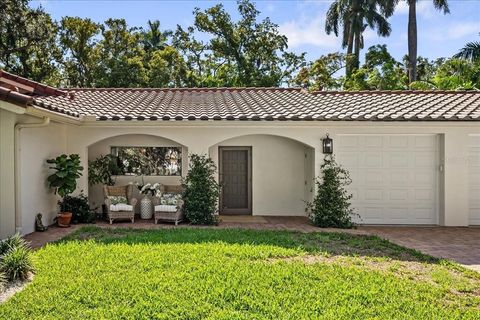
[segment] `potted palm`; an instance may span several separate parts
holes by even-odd
[[[53,165],[48,168],[54,170],[54,173],[48,176],[47,180],[49,187],[54,189],[56,194],[62,197],[62,199],[75,191],[77,184],[77,180],[82,174],[83,167],[80,164],[80,158],[78,154],[73,154],[69,155],[63,154],[53,159],[46,160],[49,165]],[[59,227],[69,227],[72,216],[72,212],[65,212],[65,201],[61,201],[61,211],[57,216],[57,222]]]

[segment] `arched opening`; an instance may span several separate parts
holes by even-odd
[[[88,146],[88,162],[93,161],[102,155],[113,154],[117,156],[121,172],[113,177],[115,185],[119,186],[137,182],[141,184],[148,183],[159,183],[167,185],[179,185],[181,182],[181,177],[185,175],[188,169],[187,162],[188,150],[186,146],[169,139],[158,136],[145,134],[125,134],[111,137],[98,141]],[[88,188],[88,195],[91,207],[101,208],[104,201],[102,185],[96,184]],[[144,156],[140,159],[135,153],[137,152],[148,152],[148,156]],[[140,200],[141,196],[136,189],[133,196]],[[127,156],[135,159],[134,163],[129,162],[129,158],[125,160]],[[175,157],[171,156],[173,150]],[[165,156],[169,157],[166,162]]]
[[[311,201],[313,197],[314,183],[314,172],[315,155],[314,148],[296,140],[281,136],[265,134],[254,134],[239,136],[225,140],[214,145],[209,148],[210,157],[217,163],[219,173],[218,178],[222,186],[222,192],[219,210],[221,214],[243,214],[281,216],[305,216],[305,201]]]

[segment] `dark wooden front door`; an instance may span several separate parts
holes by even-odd
[[[251,203],[251,147],[219,147],[220,181],[222,188],[220,203],[220,214],[252,214]]]

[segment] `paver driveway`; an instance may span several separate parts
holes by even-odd
[[[381,226],[364,226],[359,229],[379,236],[400,245],[418,250],[424,253],[437,257],[450,259],[480,272],[480,227],[391,227]]]

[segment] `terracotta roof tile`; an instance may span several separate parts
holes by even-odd
[[[45,107],[73,114],[94,115],[100,120],[196,120],[449,120],[453,119],[464,120],[480,120],[480,92],[414,91],[323,92],[307,93],[301,89],[287,88],[189,88],[167,89],[147,89],[105,88],[103,89],[70,89],[74,94],[73,100],[66,96],[40,96],[35,98],[35,104],[43,103]]]
[[[9,99],[23,104],[28,103],[47,109],[73,116],[87,115],[94,116],[99,120],[129,121],[134,120],[149,121],[238,120],[268,121],[277,120],[313,120],[374,121],[457,120],[480,121],[480,92],[476,91],[362,91],[358,92],[342,91],[327,91],[310,93],[298,88],[130,88],[66,89],[60,90],[39,84],[33,97],[9,90],[5,88],[0,88],[0,100]],[[16,77],[16,81],[24,83],[25,79]]]

